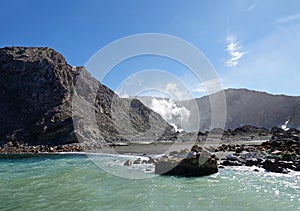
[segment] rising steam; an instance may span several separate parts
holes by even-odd
[[[185,126],[188,125],[189,117],[191,112],[183,106],[181,107],[172,99],[158,99],[154,98],[149,106],[151,109],[160,114],[163,119],[164,119],[174,127],[176,131],[180,131],[185,130]]]

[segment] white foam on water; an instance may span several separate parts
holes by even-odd
[[[298,171],[294,171],[289,169],[289,173],[285,174],[272,172],[267,171],[263,168],[262,167],[250,166],[252,167],[246,166],[226,166],[225,169],[231,169],[237,171],[250,171],[256,173],[263,173],[264,176],[281,177],[298,177],[300,176],[300,172]],[[257,172],[253,171],[255,170],[259,170]]]

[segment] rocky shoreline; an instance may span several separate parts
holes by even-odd
[[[253,169],[258,172],[260,168],[262,168],[270,172],[286,174],[292,171],[300,171],[300,131],[293,129],[285,130],[277,128],[274,128],[269,131],[272,136],[269,141],[264,141],[259,144],[232,144],[224,144],[217,146],[206,144],[202,145],[202,149],[199,153],[198,158],[191,157],[190,153],[194,150],[184,149],[170,152],[168,155],[164,155],[159,159],[151,157],[147,161],[137,160],[133,161],[129,160],[123,165],[128,166],[134,164],[141,164],[144,162],[149,164],[154,164],[156,168],[156,173],[161,174],[186,176],[205,175],[218,172],[218,168],[225,168],[228,166],[237,166],[258,167]],[[207,158],[200,164],[210,164],[202,168],[201,168],[198,159],[202,158]],[[218,160],[218,166],[213,164]]]
[[[278,173],[287,173],[291,170],[296,171],[300,171],[300,131],[292,129],[286,131],[282,129],[277,128],[273,128],[271,131],[272,136],[271,139],[260,144],[256,145],[239,145],[231,144],[219,146],[215,150],[216,153],[221,152],[232,152],[224,158],[222,158],[220,162],[221,168],[225,166],[254,166],[263,168],[267,171]]]
[[[47,153],[66,152],[82,152],[83,150],[83,148],[81,146],[77,145],[65,145],[53,146],[41,145],[29,146],[24,144],[8,142],[8,143],[3,146],[0,147],[0,154],[32,154]]]
[[[263,168],[267,171],[279,173],[287,173],[292,170],[295,171],[300,171],[300,131],[295,129],[284,130],[279,128],[273,128],[265,135],[270,137],[268,140],[257,143],[250,138],[249,137],[258,136],[262,129],[257,130],[256,135],[253,131],[253,128],[249,134],[249,126],[245,126],[235,130],[238,131],[244,131],[244,134],[234,135],[228,135],[230,131],[225,131],[222,139],[224,144],[214,145],[209,142],[209,140],[205,142],[196,142],[212,155],[216,155],[220,168],[225,168],[228,166],[255,166],[259,168]],[[172,145],[173,147],[177,144],[173,142],[167,143],[137,144],[113,143],[108,143],[105,145],[93,145],[85,143],[77,143],[53,146],[45,145],[38,145],[32,146],[27,144],[14,141],[10,141],[0,147],[0,154],[28,154],[72,152],[107,152],[111,150],[116,153],[123,154],[137,154],[146,156],[152,154],[160,154],[167,151]],[[175,159],[187,157],[189,150],[184,149],[191,144],[188,142],[180,142],[177,147],[178,151],[173,151],[163,157],[166,159]],[[249,142],[242,143],[243,137],[248,137]],[[153,158],[148,159],[154,164],[155,159]]]

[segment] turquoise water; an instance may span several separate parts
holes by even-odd
[[[189,178],[158,176],[154,176],[152,166],[126,167],[122,166],[127,157],[97,155],[92,158],[107,167],[106,171],[99,167],[85,155],[41,155],[39,156],[13,156],[0,158],[0,210],[7,210],[187,210],[300,210],[300,176],[294,175],[284,175],[262,172],[255,172],[243,169],[220,169],[219,174],[198,178]],[[110,172],[124,173],[131,176],[148,175],[148,179],[129,179],[116,176]]]

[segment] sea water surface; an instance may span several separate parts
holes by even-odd
[[[1,156],[0,161],[0,210],[300,210],[300,175],[285,175],[263,172],[254,172],[249,169],[238,169],[234,168],[220,169],[219,173],[210,176],[194,178],[190,178],[163,176],[154,176],[153,167],[149,166],[140,166],[126,167],[122,165],[128,158],[124,156],[95,155],[94,158],[112,170],[107,171],[100,168],[87,155],[69,154],[62,155],[29,155]],[[112,171],[126,174],[130,173],[134,177],[142,174],[150,176],[146,179],[133,179],[116,176]]]

